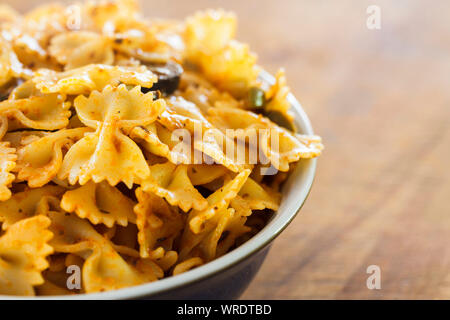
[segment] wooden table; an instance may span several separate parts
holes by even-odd
[[[319,162],[315,185],[301,213],[275,243],[262,269],[244,295],[243,299],[351,299],[382,298],[387,299],[450,298],[450,42],[449,1],[364,1],[232,0],[220,1],[204,0],[172,1],[145,1],[144,8],[147,15],[181,18],[201,8],[222,7],[236,11],[240,19],[239,39],[249,43],[252,49],[259,54],[261,64],[272,73],[282,66],[286,68],[290,86],[310,117],[316,132],[323,137],[326,149]],[[366,26],[367,8],[371,3],[381,7],[381,30],[369,30]],[[369,290],[366,286],[368,265],[378,265],[381,270],[381,290]],[[23,9],[41,1],[13,0],[14,7]]]

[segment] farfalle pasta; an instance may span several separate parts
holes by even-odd
[[[225,254],[257,233],[278,209],[282,200],[280,187],[298,161],[319,156],[323,148],[320,137],[304,135],[296,131],[288,98],[289,90],[284,72],[279,72],[273,85],[262,82],[258,77],[261,69],[248,46],[235,40],[236,20],[234,14],[220,10],[201,11],[181,22],[144,19],[133,0],[102,0],[74,4],[70,6],[46,5],[22,16],[3,4],[0,8],[0,294],[25,296],[77,294],[99,292],[143,284],[189,271]]]

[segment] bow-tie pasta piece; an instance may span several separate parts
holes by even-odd
[[[199,255],[203,261],[210,261],[225,253],[234,244],[234,240],[240,236],[250,231],[249,227],[245,226],[246,216],[242,216],[233,208],[222,208],[210,219],[206,221],[200,233],[195,233],[189,228],[185,229],[182,237],[180,251],[180,260],[185,261],[193,256]],[[188,220],[193,219],[194,214],[190,212]]]
[[[193,75],[187,71],[186,71],[181,78],[180,88],[180,95],[188,101],[192,102],[202,110],[202,112],[206,112],[211,107],[222,108],[220,107],[245,108],[245,101],[236,99],[227,92],[222,92],[207,82],[206,84],[202,81],[197,81],[197,75]],[[204,79],[200,79],[205,81]]]
[[[240,98],[244,97],[249,88],[257,82],[257,78],[260,72],[260,68],[256,64],[257,57],[250,51],[248,45],[232,40],[228,44],[220,53],[205,56],[202,61],[200,67],[203,71],[208,79],[214,83],[220,89],[228,91],[234,96]]]
[[[215,258],[215,255],[217,244],[229,222],[235,214],[237,212],[232,208],[227,209],[223,209],[217,216],[217,221],[212,221],[211,226],[215,226],[210,233],[206,232],[204,238],[199,246],[203,254],[205,260],[209,261]],[[205,230],[203,231],[207,231],[210,227]]]
[[[247,192],[254,187],[252,183],[244,189],[244,186],[249,180],[248,176],[245,181],[244,176],[238,177],[225,184],[222,188],[211,195],[208,199],[211,203],[215,203],[214,209],[216,209],[213,215],[206,219],[201,219],[204,221],[200,229],[194,229],[192,225],[198,225],[199,213],[192,210],[189,215],[188,220],[190,227],[185,229],[181,240],[180,257],[182,261],[194,255],[200,254],[204,261],[209,261],[226,253],[235,243],[236,239],[252,230],[245,225],[248,216],[252,215],[252,210],[251,203],[256,207],[261,207],[260,202],[255,203],[249,202],[238,195],[242,191]],[[256,198],[262,196],[253,191],[252,196]],[[229,204],[231,208],[227,208]]]
[[[65,70],[69,70],[85,66],[90,64],[94,64],[111,65],[114,63],[114,53],[111,46],[111,39],[101,37],[93,41],[89,41],[75,50],[74,51],[65,67]]]
[[[117,86],[122,83],[126,85],[140,86],[150,88],[157,82],[157,76],[143,66],[135,67],[113,66],[97,64],[92,64],[79,68],[73,69],[63,72],[58,72],[47,69],[42,69],[34,73],[33,80],[39,90],[44,93],[62,93],[72,95],[88,94],[92,91],[96,90],[100,91],[108,85]]]
[[[45,47],[41,45],[37,39],[33,38],[26,30],[25,33],[15,35],[12,41],[13,48],[19,60],[24,66],[23,71],[24,69],[25,78],[30,79],[33,75],[33,71],[42,68],[47,68],[59,70],[60,66],[56,62],[48,56]]]
[[[177,275],[188,271],[196,267],[200,266],[204,264],[204,262],[201,258],[197,257],[192,257],[194,258],[190,258],[178,264],[177,264],[173,270],[172,275]]]
[[[138,126],[144,126],[154,122],[167,107],[163,99],[154,100],[153,93],[143,94],[138,86],[128,90],[124,84],[118,87],[106,86],[102,92],[94,91],[88,98],[81,96],[77,97],[74,102],[78,117],[85,125],[93,128],[97,128],[104,122],[117,121],[119,126],[124,129],[129,129]]]
[[[241,129],[243,131],[243,135],[248,135],[250,132],[250,130],[259,129],[268,129],[275,126],[277,126],[261,115],[256,114],[249,111],[244,110],[236,108],[210,108],[208,111],[208,120],[217,128],[226,133],[228,129],[237,130]],[[233,131],[228,131],[231,133]]]
[[[161,115],[158,119],[160,123],[170,130],[182,129],[186,129],[193,133],[195,129],[205,128],[212,128],[212,126],[204,116],[198,107],[194,104],[188,101],[181,97],[170,97],[167,101],[167,106],[165,111]]]
[[[256,133],[258,136],[257,148],[258,152],[263,154],[276,169],[285,172],[289,170],[289,163],[297,161],[302,158],[310,158],[319,156],[323,147],[319,137],[315,136],[296,135],[266,119],[261,116],[245,110],[230,108],[222,108],[218,109],[209,109],[209,121],[222,131],[226,133],[228,129],[233,129],[232,133],[238,129],[242,129],[241,134],[243,138]]]
[[[281,127],[275,126],[273,130],[270,131],[270,136],[268,136],[260,146],[264,154],[273,166],[277,169],[283,172],[289,172],[289,163],[297,162],[301,159],[308,159],[318,157],[321,153],[324,147],[319,136],[311,135],[305,135],[293,134]],[[271,144],[272,136],[277,136],[278,144]]]
[[[194,149],[200,151],[203,153],[204,162],[208,164],[220,164],[234,172],[241,172],[252,168],[252,164],[247,162],[246,157],[249,153],[246,149],[245,144],[236,144],[234,140],[229,138],[219,130],[214,128],[205,131],[201,138],[202,139],[194,139]]]
[[[230,207],[236,210],[240,215],[244,217],[248,217],[252,215],[252,209],[250,206],[249,202],[245,200],[240,196],[239,195],[230,201]]]
[[[70,184],[74,184],[78,181],[82,186],[90,180],[98,183],[106,179],[113,186],[122,181],[131,189],[133,183],[147,178],[150,173],[149,169],[141,150],[135,142],[122,133],[116,121],[112,123],[105,123],[98,129],[96,133],[89,133],[70,148],[65,157],[60,171],[58,175],[59,179],[63,180],[67,178]]]
[[[245,158],[241,159],[235,159],[233,150],[238,149],[237,154],[246,154],[245,146],[235,144],[233,140],[229,139],[221,132],[213,127],[194,104],[179,97],[168,99],[166,109],[158,118],[158,123],[154,125],[150,125],[144,128],[138,127],[134,128],[132,132],[132,137],[137,139],[142,142],[143,147],[152,153],[166,158],[171,162],[175,164],[183,163],[184,164],[201,163],[205,162],[209,164],[216,163],[221,164],[232,171],[239,172],[252,167],[245,162]],[[226,153],[227,148],[232,151]]]
[[[17,20],[15,23],[5,28],[12,36],[12,43],[15,51],[20,61],[25,65],[32,69],[45,67],[58,69],[59,65],[47,55],[47,47],[52,37],[66,28],[66,20],[68,12],[63,6],[53,5],[48,5],[36,9]]]
[[[200,57],[196,55],[200,52],[204,52],[207,54],[212,54],[220,51],[235,37],[237,23],[236,17],[233,13],[220,10],[209,10],[205,12],[197,12],[194,16],[186,18],[186,24],[185,39],[187,48],[186,49],[188,57],[194,61]]]
[[[61,202],[61,208],[68,212],[75,212],[81,218],[87,218],[91,223],[96,224],[102,223],[111,228],[116,224],[123,226],[127,226],[129,221],[135,223],[136,218],[133,210],[134,202],[123,194],[116,188],[111,186],[107,182],[95,183],[91,181],[85,185],[73,190],[67,191],[63,196]]]
[[[209,183],[219,178],[224,176],[228,171],[224,166],[218,165],[190,165],[188,168],[188,175],[191,182],[194,186],[199,185],[204,185]]]
[[[166,199],[171,205],[180,207],[185,212],[189,211],[192,207],[196,210],[203,210],[208,206],[208,202],[206,200],[195,188],[189,179],[187,171],[188,166],[184,165],[179,165],[177,166],[169,162],[162,164],[156,164],[150,167],[150,177],[142,182],[141,188],[147,192],[152,192],[157,195]]]
[[[242,187],[239,192],[239,196],[247,202],[251,210],[262,210],[267,208],[273,210],[278,210],[281,199],[281,194],[264,186],[264,185],[258,183],[249,177],[246,181]]]
[[[18,59],[10,43],[0,34],[0,70],[3,70],[0,74],[0,87],[6,84],[14,78],[18,78],[24,76],[30,76],[31,74],[29,71],[24,69],[22,63]]]
[[[16,164],[17,155],[15,153],[16,149],[8,147],[10,146],[9,142],[0,142],[0,201],[8,200],[11,196],[11,192],[9,188],[15,178],[14,174],[10,172],[15,168]]]
[[[153,101],[153,93],[143,94],[138,86],[129,91],[122,85],[117,88],[107,86],[102,93],[95,92],[88,98],[80,96],[75,100],[75,107],[81,121],[92,128],[98,128],[95,133],[88,134],[71,147],[64,159],[59,176],[60,180],[67,178],[72,185],[78,181],[82,185],[91,179],[97,183],[106,179],[113,186],[122,181],[130,188],[135,181],[144,180],[149,176],[150,172],[142,152],[136,143],[123,133],[123,130],[128,131],[135,126],[148,124],[154,121],[165,108],[164,100]]]
[[[194,104],[185,100],[181,97],[173,97],[168,100],[168,104],[166,109],[161,115],[157,121],[172,131],[178,129],[186,129],[191,133],[190,142],[193,138],[194,143],[192,144],[196,152],[204,153],[198,157],[194,152],[193,156],[195,160],[203,156],[209,165],[214,162],[220,164],[235,172],[240,172],[251,167],[245,162],[245,158],[238,159],[234,156],[235,152],[234,150],[239,149],[236,154],[245,154],[244,146],[235,144],[234,141],[225,136],[223,133],[213,127],[203,115],[198,107]],[[186,138],[183,133],[183,140]]]
[[[103,244],[106,239],[100,233],[96,231],[88,221],[78,217],[73,213],[68,213],[61,210],[54,211],[50,210],[45,213],[51,220],[50,232],[52,230],[54,236],[50,243],[56,253],[69,253],[78,254],[84,259],[88,257],[89,253],[84,251],[91,250],[95,245]],[[79,253],[86,253],[86,256],[82,256]]]
[[[221,239],[219,244],[215,239],[209,245],[209,257],[213,252],[218,256],[225,254],[236,241],[237,239],[252,230],[246,224],[247,218],[251,216],[252,217],[253,210],[263,210],[265,209],[278,210],[281,199],[281,194],[263,185],[258,183],[249,177],[240,190],[238,196],[231,200],[230,205],[235,211],[231,218],[227,224],[227,231],[226,236]],[[266,223],[262,222],[261,227]]]
[[[157,280],[162,274],[157,274],[151,269],[145,269],[145,272],[141,272],[129,264],[110,246],[102,246],[95,248],[90,256],[85,261],[82,271],[85,293],[100,292],[111,290],[116,290],[121,288],[133,286]]]
[[[189,227],[185,228],[180,243],[180,260],[183,261],[195,254],[196,248],[203,252],[202,257],[208,261],[214,258],[217,246],[224,231],[226,230],[228,234],[225,238],[227,241],[220,245],[222,249],[229,244],[228,248],[233,244],[233,240],[248,231],[248,228],[244,226],[247,215],[251,214],[251,210],[246,202],[235,209],[241,209],[243,204],[247,207],[246,210],[235,210],[234,205],[239,198],[238,193],[247,179],[249,174],[249,170],[239,174],[233,179],[225,183],[223,187],[216,191],[207,198],[210,205],[208,209],[200,212],[193,210],[189,213],[187,222]],[[235,224],[228,224],[231,220],[235,221],[237,218],[238,228],[230,228]],[[231,208],[227,207],[231,204]]]
[[[18,157],[16,170],[14,171],[18,172],[17,177],[18,181],[28,181],[28,185],[33,188],[40,187],[48,183],[56,176],[60,169],[63,161],[63,148],[68,149],[77,141],[81,139],[86,133],[92,130],[89,128],[83,127],[74,129],[65,129],[46,135],[39,139],[28,144],[17,151]]]
[[[246,226],[245,223],[247,219],[247,216],[243,215],[237,210],[233,208],[229,208],[226,212],[226,214],[221,215],[216,226],[213,231],[208,234],[203,241],[200,246],[206,261],[210,261],[225,254],[236,241],[236,239],[250,231],[250,227]]]
[[[45,131],[23,130],[21,131],[16,131],[7,133],[3,138],[4,142],[9,142],[11,147],[18,149],[22,148],[27,145],[38,140],[43,137],[51,133]]]
[[[164,255],[163,255],[157,259],[155,259],[155,261],[161,269],[165,272],[166,272],[177,263],[178,259],[178,255],[177,251],[171,250],[167,251],[164,251]]]
[[[192,157],[196,155],[192,151],[192,146],[188,143],[181,141],[176,141],[176,139],[172,139],[173,135],[167,128],[155,122],[145,126],[139,126],[132,129],[130,136],[133,140],[139,143],[144,149],[152,154],[165,158],[174,164],[189,164],[193,162]]]
[[[113,244],[116,251],[127,256],[136,258],[140,258],[139,251],[135,249],[139,247],[137,239],[138,230],[136,224],[136,215],[133,213],[134,220],[125,227],[116,224],[114,227],[110,228],[103,234],[106,238],[110,239]]]
[[[106,34],[114,39],[113,46],[115,52],[142,62],[152,64],[163,64],[172,59],[179,61],[183,60],[181,55],[184,48],[180,33],[183,27],[181,23],[168,24],[163,21],[154,20],[150,21],[143,19],[129,19],[129,17],[123,17],[113,22],[109,21],[108,23],[110,27],[114,23],[115,30],[109,29]]]
[[[164,200],[154,194],[145,192],[140,187],[136,191],[136,195],[138,202],[134,209],[137,217],[138,236],[138,240],[140,247],[140,254],[143,259],[151,256],[153,251],[159,247],[163,246],[171,247],[173,241],[181,232],[184,226],[184,218],[182,214],[177,211],[175,207],[170,207]]]
[[[59,63],[65,65],[69,62],[74,51],[81,46],[88,42],[100,39],[102,36],[94,32],[84,31],[75,31],[71,32],[67,32],[61,33],[53,37],[48,48],[49,54]]]
[[[157,279],[157,275],[150,272],[142,273],[125,260],[115,249],[111,241],[101,235],[85,220],[81,219],[75,215],[62,212],[51,211],[48,214],[52,221],[50,230],[54,230],[55,238],[50,242],[56,252],[64,252],[73,253],[81,257],[84,261],[82,272],[83,288],[86,293],[107,291],[140,284],[146,282],[152,281]]]
[[[37,216],[31,218],[25,219],[10,226],[4,235],[0,237],[0,294],[19,295],[23,295],[30,296],[35,294],[33,286],[39,285],[45,282],[40,273],[48,267],[46,257],[54,251],[48,243],[52,237],[52,233],[48,229],[51,222],[50,219],[44,216]]]
[[[3,115],[0,115],[0,139],[2,139],[4,137],[8,130],[8,120],[7,116]]]
[[[143,127],[137,127],[133,128],[129,136],[143,147],[143,149],[154,155],[165,158],[174,164],[183,164],[202,163],[202,155],[200,151],[195,151],[195,150],[191,141],[191,134],[186,129],[181,132],[170,131],[167,127],[157,122],[155,122]]]
[[[250,52],[248,46],[233,40],[236,27],[236,20],[233,14],[218,10],[201,12],[187,19],[185,37],[187,59],[198,66],[205,76],[218,87],[231,93],[236,96],[242,96],[251,85],[256,82],[260,70],[256,65],[256,56]]]
[[[139,17],[139,7],[137,1],[133,0],[118,0],[114,1],[90,1],[80,5],[80,11],[82,14],[83,18],[81,22],[81,26],[83,29],[92,30],[99,32],[112,32],[117,29],[120,24],[129,21],[136,21]]]
[[[311,158],[318,157],[321,153],[324,148],[321,137],[316,135],[308,135],[300,134],[296,133],[295,136],[301,143],[309,149],[309,154],[305,150],[305,158]]]
[[[237,240],[251,231],[250,227],[246,225],[247,220],[248,216],[247,217],[245,210],[240,212],[240,208],[236,208],[232,206],[234,212],[230,216],[223,227],[222,234],[218,237],[211,237],[208,245],[205,245],[206,250],[206,256],[212,259],[219,257],[225,254],[230,250],[232,246],[236,245]],[[216,232],[222,228],[220,224],[216,228]]]
[[[11,93],[9,97],[9,100],[14,100],[27,99],[32,97],[33,96],[41,96],[45,95],[41,93],[36,87],[33,81],[30,79],[18,84]]]
[[[35,96],[24,99],[0,101],[0,115],[8,117],[8,130],[14,130],[22,128],[29,128],[43,130],[54,130],[66,127],[69,122],[70,113],[70,102],[64,102],[65,97],[57,94],[49,94],[51,95]]]
[[[47,296],[66,295],[71,295],[76,293],[74,292],[57,285],[46,279],[45,279],[44,283],[35,287],[36,295],[41,296]],[[63,276],[66,276],[65,272]]]
[[[112,65],[114,61],[114,55],[111,44],[111,40],[94,32],[80,31],[75,32],[70,32],[62,33],[52,38],[49,48],[50,55],[56,59],[61,64],[65,65],[65,70],[68,70],[92,64]]]
[[[277,72],[276,77],[276,81],[274,85],[272,85],[266,93],[265,96],[267,103],[263,108],[267,111],[275,111],[279,112],[283,114],[285,118],[292,122],[294,117],[291,111],[290,113],[291,104],[287,98],[290,92],[287,82],[284,70],[282,69]]]
[[[236,197],[239,191],[242,187],[247,179],[251,171],[250,170],[246,170],[236,175],[233,179],[226,183],[219,189],[212,194],[207,198],[208,206],[205,210],[193,210],[190,215],[193,217],[189,219],[189,225],[192,232],[196,233],[200,233],[204,227],[206,221],[211,218],[219,211],[225,208],[227,208],[231,200]]]
[[[45,212],[38,210],[41,200],[50,197],[59,197],[64,193],[64,189],[58,186],[48,185],[40,188],[30,189],[20,192],[15,193],[9,200],[0,203],[0,222],[2,222],[2,229],[5,230],[9,228],[13,224],[25,218],[40,214]]]

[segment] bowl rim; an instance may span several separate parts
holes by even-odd
[[[276,214],[265,227],[250,239],[238,247],[218,258],[203,265],[181,274],[165,278],[160,280],[139,285],[115,290],[98,293],[81,294],[65,296],[58,295],[52,296],[32,296],[34,297],[0,295],[0,299],[10,300],[21,299],[46,300],[50,299],[73,300],[81,299],[104,300],[135,299],[147,296],[155,296],[160,293],[166,292],[210,277],[234,266],[261,250],[273,241],[292,221],[298,213],[303,205],[311,189],[314,180],[317,162],[316,158],[306,160],[303,169],[304,182],[293,202],[289,207],[283,210],[283,214]],[[309,118],[293,94],[290,92],[287,98],[291,105],[291,109],[294,114],[294,122],[303,134],[314,134]],[[265,82],[271,84],[275,83],[275,78],[263,69],[260,74],[260,78]]]

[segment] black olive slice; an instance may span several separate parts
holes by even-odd
[[[170,61],[165,64],[147,64],[148,69],[158,76],[158,82],[154,83],[151,88],[141,88],[141,90],[144,94],[150,91],[159,91],[165,95],[169,95],[173,93],[178,87],[180,80],[181,75],[183,72],[183,68],[178,64],[172,61]]]
[[[295,132],[295,128],[292,123],[282,112],[275,110],[264,111],[264,115],[268,118],[273,122],[282,127],[293,132]]]

